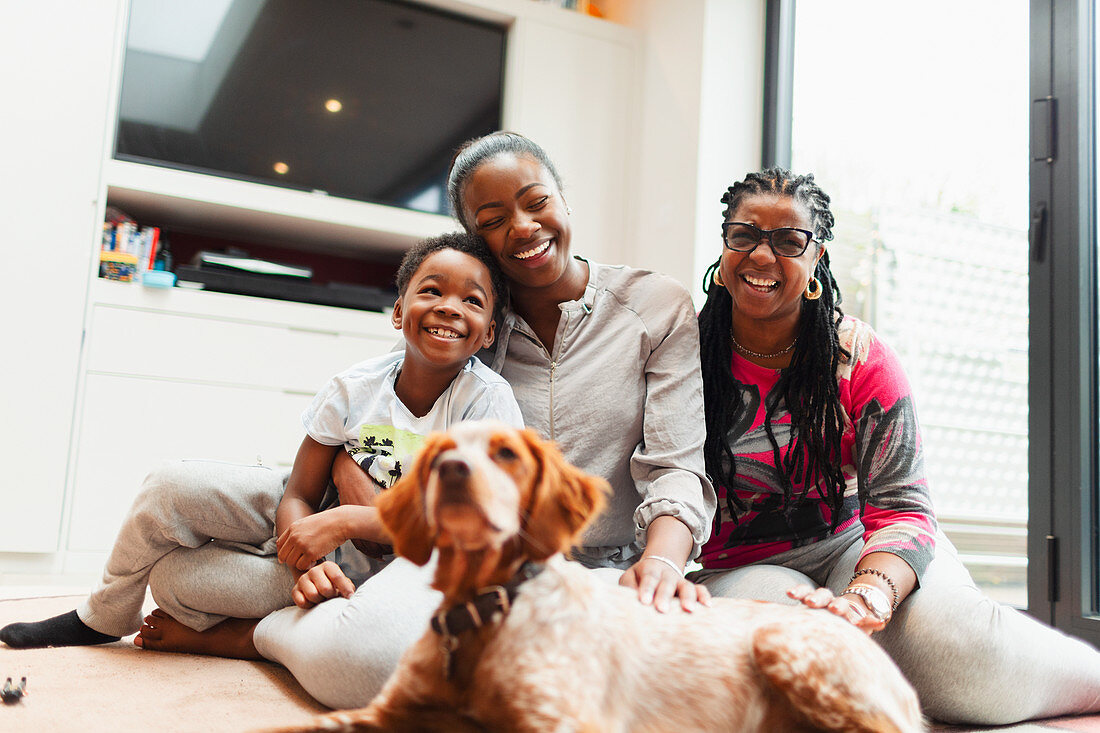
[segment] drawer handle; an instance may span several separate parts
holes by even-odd
[[[313,391],[284,388],[283,391],[284,394],[293,395],[299,395],[303,396],[312,397],[316,395],[316,392]]]

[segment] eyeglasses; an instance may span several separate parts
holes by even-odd
[[[739,222],[724,222],[722,226],[724,245],[728,250],[749,254],[766,240],[774,255],[791,258],[802,256],[813,238],[813,232],[801,229],[786,227],[767,230],[763,230],[753,225]]]

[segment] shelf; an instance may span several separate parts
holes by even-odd
[[[91,300],[96,306],[238,322],[262,326],[279,326],[301,331],[350,334],[390,339],[396,344],[400,336],[393,328],[388,314],[351,309],[181,288],[151,289],[136,283],[125,283],[96,278],[91,288]]]
[[[339,254],[379,254],[396,258],[418,240],[459,228],[451,217],[332,197],[322,192],[307,192],[156,166],[113,160],[107,162],[105,170],[108,203],[121,209],[141,222],[250,241],[259,241]]]

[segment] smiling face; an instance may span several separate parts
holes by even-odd
[[[414,272],[405,290],[396,301],[392,317],[394,327],[401,330],[405,339],[406,359],[413,358],[431,366],[449,369],[459,368],[478,351],[493,344],[494,333],[492,284],[490,273],[484,264],[470,255],[451,249],[443,249],[429,255]]]
[[[464,421],[450,431],[450,440],[438,446],[424,490],[425,511],[429,528],[435,530],[437,547],[452,546],[459,550],[472,551],[489,546],[499,547],[519,532],[522,487],[528,486],[538,474],[534,461],[514,433],[502,425]]]
[[[483,237],[510,283],[529,288],[546,288],[562,282],[569,272],[570,260],[570,229],[566,205],[551,173],[534,158],[506,153],[487,159],[471,174],[462,192],[462,220],[469,230]]]
[[[795,328],[800,317],[802,296],[824,250],[823,246],[814,240],[800,257],[776,257],[764,241],[751,253],[734,252],[724,248],[721,263],[721,277],[732,298],[734,323],[745,320],[766,321],[789,328]],[[812,219],[808,208],[791,197],[777,194],[758,194],[744,198],[736,210],[731,212],[727,220],[748,223],[764,230],[788,227],[814,231]]]

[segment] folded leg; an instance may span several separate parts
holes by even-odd
[[[180,547],[198,548],[213,539],[251,544],[265,552],[273,552],[274,513],[283,493],[285,474],[265,467],[206,461],[180,461],[167,464],[150,474],[123,523],[105,567],[102,580],[86,601],[77,608],[77,616],[89,627],[103,633],[119,636],[137,632],[142,620],[141,610],[151,569],[158,560]]]
[[[431,564],[423,569],[399,557],[362,584],[351,598],[332,598],[311,609],[287,608],[263,618],[255,630],[252,641],[261,655],[288,668],[307,692],[321,703],[333,708],[364,707],[380,691],[405,649],[425,632],[431,614],[441,601],[441,594],[430,588]]]
[[[259,619],[277,610],[294,605],[291,594],[297,575],[273,555],[261,555],[243,551],[237,546],[215,540],[196,548],[179,547],[154,564],[149,577],[149,585],[158,607],[175,619],[194,630],[203,631],[228,618]]]
[[[886,629],[873,637],[888,652],[917,690],[926,715],[945,722],[990,725],[1003,725],[1031,719],[1100,711],[1100,652],[1088,644],[1060,632],[1011,607],[995,602],[980,592],[957,556],[954,547],[941,535],[936,556],[926,572],[920,587],[901,605]],[[847,583],[849,572],[845,570],[843,584]]]

